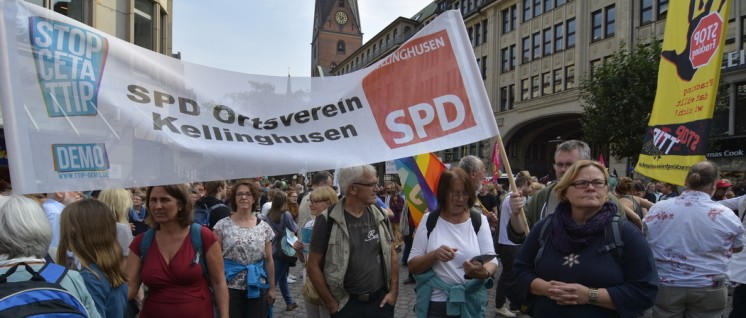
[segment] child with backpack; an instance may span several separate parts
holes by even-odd
[[[35,315],[53,315],[57,313],[66,313],[70,317],[88,317],[95,318],[100,316],[80,274],[55,264],[44,261],[52,238],[52,230],[48,220],[40,205],[32,199],[18,195],[0,195],[0,226],[3,230],[0,241],[0,317],[19,317],[23,314]],[[45,300],[39,301],[39,293],[46,293]]]
[[[67,251],[70,251],[79,264],[79,268],[72,268],[79,271],[89,292],[93,298],[98,312],[104,317],[123,317],[127,306],[127,279],[122,265],[124,260],[120,245],[116,239],[116,221],[114,212],[104,203],[95,199],[85,199],[67,205],[62,212],[60,223],[60,243],[57,253],[57,259],[63,262],[68,256]]]

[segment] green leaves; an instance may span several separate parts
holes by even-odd
[[[643,138],[654,102],[657,85],[657,76],[660,59],[661,43],[654,39],[649,42],[637,45],[629,49],[624,43],[620,44],[618,51],[592,70],[592,75],[580,80],[581,101],[584,112],[581,118],[583,130],[588,141],[608,145],[610,151],[616,158],[637,158],[642,147]]]

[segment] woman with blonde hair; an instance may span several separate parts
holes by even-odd
[[[124,259],[119,245],[116,241],[116,226],[115,215],[107,205],[98,200],[92,199],[85,199],[67,205],[62,211],[60,223],[60,243],[57,253],[58,259],[66,259],[66,251],[71,251],[80,264],[79,268],[72,269],[79,270],[87,289],[91,295],[98,311],[104,317],[123,317],[127,304],[127,279],[122,264]]]
[[[293,248],[295,249],[300,261],[305,264],[309,251],[309,246],[313,231],[313,227],[317,216],[321,214],[330,207],[339,201],[335,190],[328,186],[322,186],[312,191],[309,195],[309,205],[312,218],[301,228],[303,241],[299,240],[294,243]],[[323,305],[311,303],[304,292],[306,315],[310,318],[325,318],[330,316],[329,312]],[[308,283],[305,280],[310,279],[304,274],[304,285]]]
[[[98,199],[105,204],[112,210],[116,220],[116,237],[125,258],[129,253],[129,245],[133,239],[132,230],[128,218],[128,214],[129,210],[132,205],[132,196],[131,192],[125,189],[104,189],[99,194]]]

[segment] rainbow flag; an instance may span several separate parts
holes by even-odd
[[[437,208],[436,191],[438,181],[441,174],[447,168],[434,154],[430,153],[395,160],[396,167],[401,181],[406,201],[410,212],[417,226],[426,211],[432,211]]]

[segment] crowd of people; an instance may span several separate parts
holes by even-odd
[[[730,181],[720,178],[719,166],[706,160],[690,167],[684,187],[609,175],[606,168],[590,158],[590,148],[583,141],[571,140],[558,145],[554,158],[555,181],[546,185],[524,171],[515,176],[516,189],[504,190],[505,185],[489,180],[483,159],[469,155],[441,174],[434,193],[439,208],[417,216],[405,199],[401,184],[393,178],[382,182],[374,166],[364,165],[314,173],[307,185],[303,177],[288,180],[254,179],[218,181],[84,192],[60,192],[26,196],[7,194],[0,196],[0,225],[6,232],[0,238],[0,275],[10,282],[25,281],[58,265],[65,269],[56,283],[76,297],[90,317],[270,317],[278,311],[296,311],[301,300],[308,317],[393,317],[401,283],[412,286],[417,294],[413,314],[419,317],[486,317],[488,288],[496,288],[494,313],[513,318],[520,312],[537,317],[636,317],[649,310],[654,317],[717,317],[725,310],[729,285],[734,287],[731,317],[746,316],[746,254],[742,255],[746,201]],[[288,284],[302,284],[303,300],[293,299]],[[292,266],[302,267],[300,278],[289,274]],[[408,277],[399,277],[399,266],[407,266]],[[274,305],[281,294],[285,306]]]

